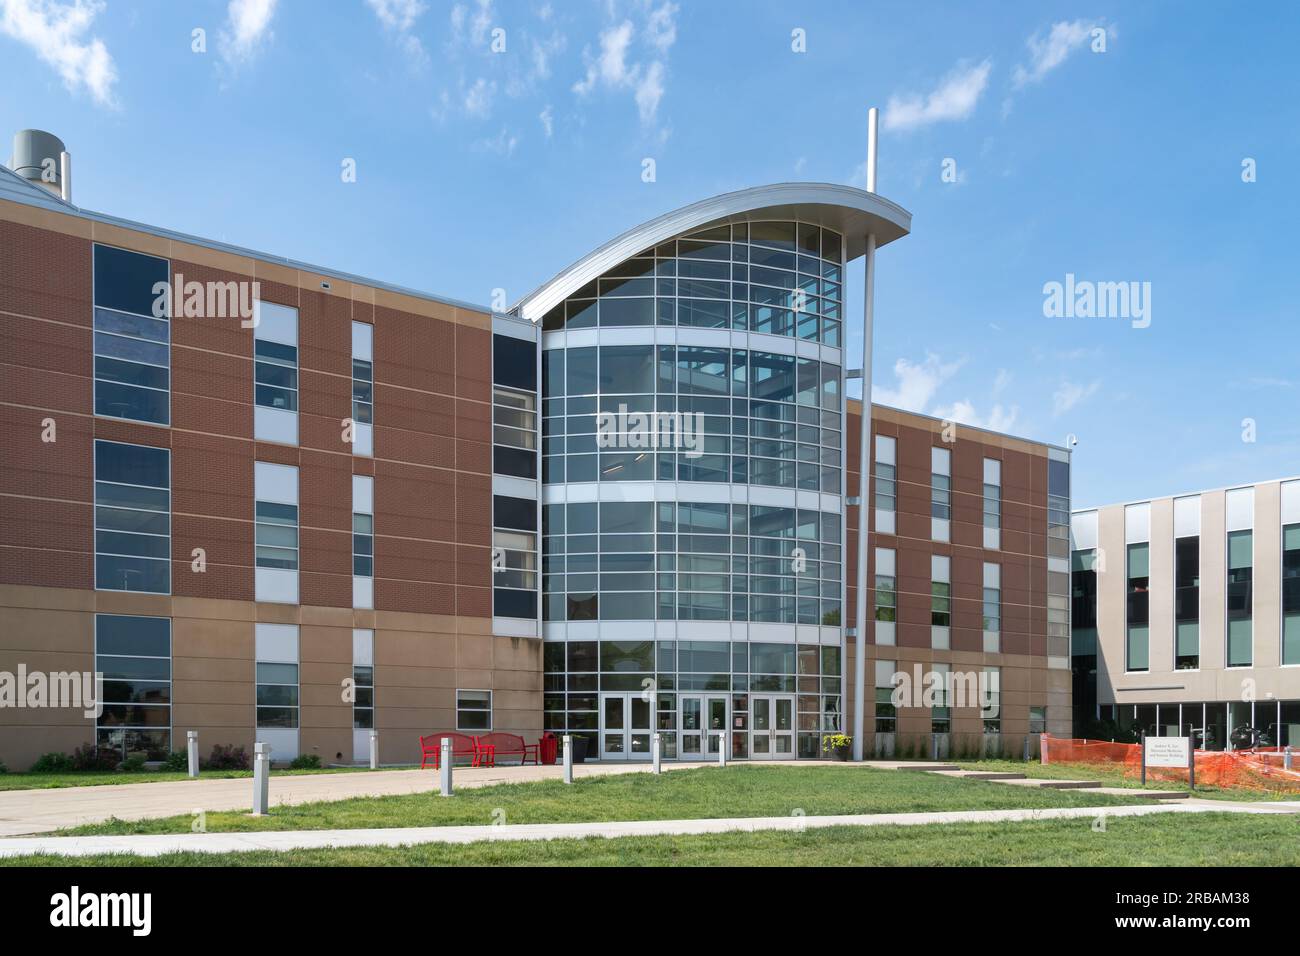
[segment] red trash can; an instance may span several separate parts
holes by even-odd
[[[552,733],[545,733],[539,741],[539,752],[540,762],[545,765],[553,765],[557,763],[558,749],[558,737]]]

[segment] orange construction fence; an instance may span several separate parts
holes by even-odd
[[[1300,793],[1300,753],[1296,754],[1292,770],[1284,769],[1282,748],[1269,747],[1238,751],[1195,751],[1196,784],[1284,793]],[[1111,767],[1122,770],[1124,776],[1136,778],[1141,775],[1141,745],[1072,738],[1058,738],[1042,735],[1042,759],[1044,763],[1077,764]],[[1148,780],[1187,782],[1187,768],[1147,767]]]

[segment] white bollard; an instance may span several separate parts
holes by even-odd
[[[379,757],[378,736],[377,731],[372,729],[369,734],[369,765],[371,770],[375,770],[379,769]]]
[[[562,737],[563,743],[563,778],[565,784],[573,784],[573,766],[572,739],[571,735],[567,734]]]
[[[652,763],[652,772],[657,775],[661,773],[661,734],[657,732],[652,735],[651,745]]]
[[[1293,750],[1291,745],[1287,745],[1284,751],[1284,769],[1288,770],[1292,770],[1292,760]]]
[[[187,731],[187,753],[188,775],[191,778],[197,778],[199,774],[198,731]]]
[[[723,767],[727,766],[726,741],[725,732],[721,731],[718,734],[718,766]]]
[[[440,763],[440,784],[439,791],[441,796],[448,797],[453,795],[453,759],[451,739],[444,737],[441,742]]]
[[[256,742],[254,750],[253,805],[252,814],[257,816],[264,815],[268,812],[269,804],[269,771],[272,748],[268,743]]]

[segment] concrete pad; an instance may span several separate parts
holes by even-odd
[[[1165,800],[1176,799],[1185,800],[1191,795],[1185,790],[1156,790],[1105,786],[1092,789],[1090,793],[1095,793],[1126,797],[1135,797],[1144,799]]]
[[[1001,781],[1009,785],[1016,785],[1044,789],[1086,789],[1095,790],[1101,788],[1101,782],[1093,780],[1072,780],[1033,778],[1020,778]]]
[[[963,779],[993,781],[1004,781],[1025,779],[1026,775],[1022,773],[1010,772],[962,770],[954,771],[933,771],[938,776],[949,777]]]

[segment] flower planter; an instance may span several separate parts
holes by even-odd
[[[843,762],[849,759],[851,752],[851,745],[844,745],[830,749],[830,755],[832,759]]]

